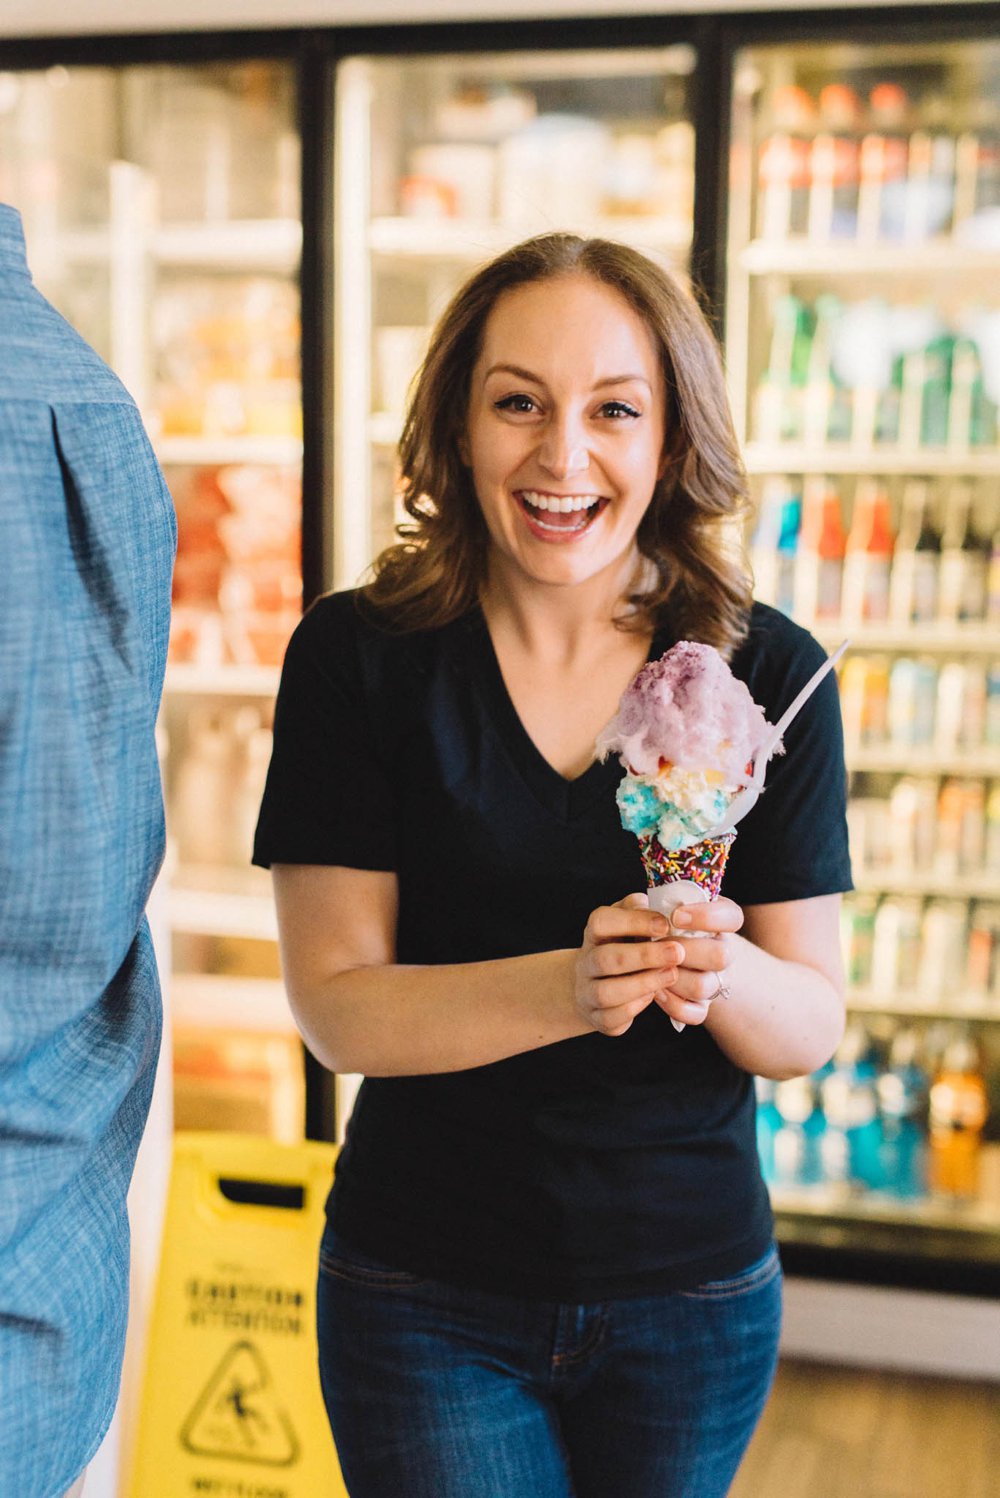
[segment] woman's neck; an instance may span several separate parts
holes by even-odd
[[[611,576],[603,573],[582,583],[566,586],[538,584],[520,575],[511,578],[502,566],[491,562],[481,600],[482,610],[493,633],[500,631],[516,639],[527,654],[567,665],[593,651],[596,642],[621,633],[616,621],[624,617],[629,610],[628,597],[635,585],[640,559],[634,556]]]

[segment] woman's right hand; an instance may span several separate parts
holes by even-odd
[[[664,940],[671,930],[667,918],[649,909],[646,894],[631,894],[615,904],[597,908],[589,918],[575,964],[575,1005],[582,1018],[595,1030],[612,1037],[626,1033],[636,1016],[673,982],[684,950],[675,942]]]

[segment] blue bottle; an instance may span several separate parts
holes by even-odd
[[[819,1186],[823,1180],[821,1156],[822,1140],[826,1130],[826,1123],[813,1079],[809,1077],[798,1077],[778,1082],[775,1089],[775,1104],[781,1119],[781,1125],[774,1137],[774,1162],[775,1184],[796,1189]]]
[[[870,1038],[862,1026],[854,1025],[848,1028],[834,1058],[834,1064],[821,1083],[821,1098],[827,1126],[823,1141],[822,1158],[825,1179],[832,1184],[840,1184],[856,1190],[877,1190],[883,1185],[883,1170],[880,1152],[881,1136],[876,1086],[877,1064]]]
[[[757,1101],[756,1128],[757,1145],[763,1178],[769,1186],[775,1182],[775,1140],[783,1121],[775,1101],[776,1084],[773,1080],[757,1076],[754,1081]]]
[[[894,1196],[906,1200],[918,1199],[927,1193],[927,1152],[926,1121],[929,1087],[929,1076],[919,1064],[919,1039],[915,1030],[907,1028],[897,1033],[891,1046],[888,1066],[878,1079],[877,1088],[881,1128],[881,1158],[885,1189]]]
[[[794,610],[794,587],[796,562],[801,524],[802,499],[800,494],[791,494],[782,507],[777,548],[778,563],[775,596],[775,606],[790,617]]]

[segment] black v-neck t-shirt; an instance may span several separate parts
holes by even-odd
[[[575,1303],[683,1288],[738,1272],[766,1252],[773,1224],[756,1154],[753,1079],[727,1058],[702,1026],[676,1033],[659,1007],[649,1006],[620,1038],[592,1033],[464,1071],[364,1080],[340,1155],[328,1211],[344,1241],[397,1267],[489,1290]],[[396,872],[399,886],[397,957],[401,964],[456,964],[579,946],[590,912],[645,887],[637,839],[621,827],[614,793],[622,772],[618,761],[596,762],[570,782],[543,759],[512,704],[480,609],[441,630],[401,635],[379,629],[360,609],[354,592],[324,596],[305,614],[288,647],[276,709],[274,747],[255,843],[254,862],[335,865]],[[771,760],[765,794],[740,826],[722,891],[743,906],[806,898],[850,889],[842,734],[836,684],[828,677],[786,734],[786,755]],[[755,603],[747,638],[730,664],[774,722],[825,655],[813,638],[777,611]],[[658,635],[651,658],[674,643]]]

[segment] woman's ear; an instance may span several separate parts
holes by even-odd
[[[468,438],[466,431],[463,429],[459,434],[457,440],[457,448],[461,461],[467,468],[471,468],[471,455]]]

